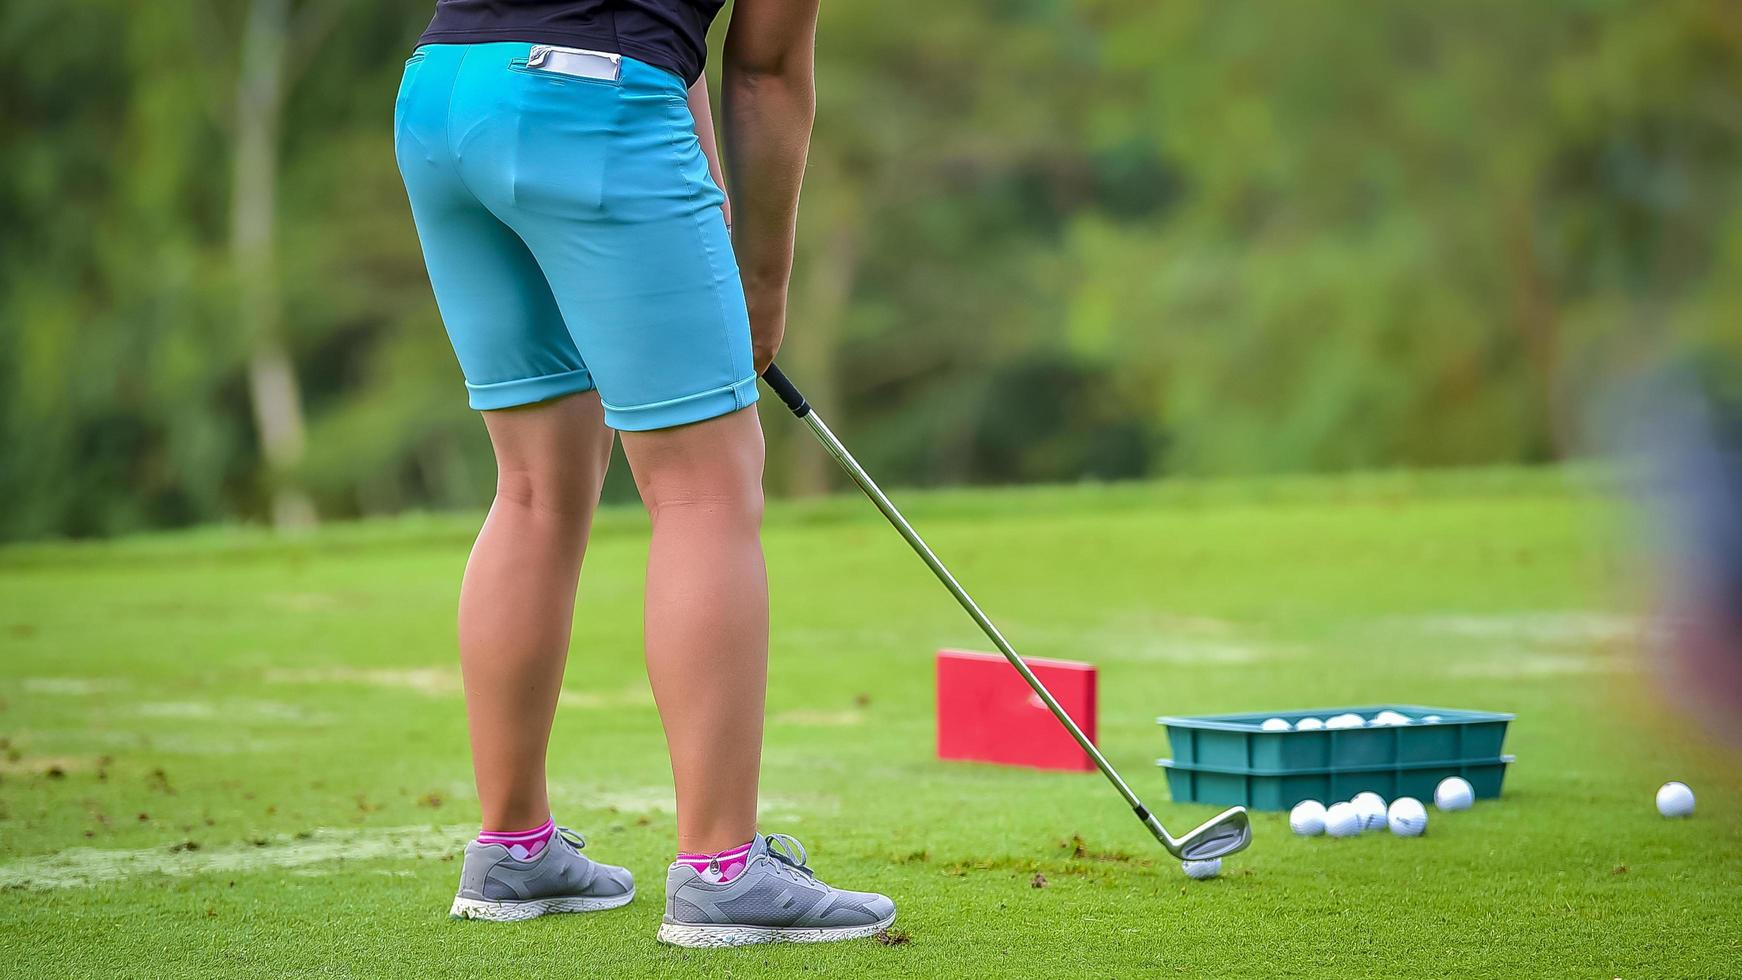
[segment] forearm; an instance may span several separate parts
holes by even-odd
[[[723,78],[723,115],[727,173],[734,199],[733,247],[747,291],[784,293],[791,272],[799,195],[808,151],[815,108],[814,80],[808,52],[779,71],[750,70],[727,63]]]

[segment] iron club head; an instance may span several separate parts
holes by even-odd
[[[1185,861],[1203,861],[1222,857],[1245,849],[1251,842],[1252,835],[1249,817],[1245,807],[1236,806],[1221,813],[1178,838],[1168,835],[1152,815],[1147,822],[1157,838],[1172,855]]]

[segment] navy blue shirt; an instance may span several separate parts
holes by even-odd
[[[706,32],[725,0],[438,0],[435,16],[417,43],[466,43],[516,41],[559,45],[618,53],[673,72],[691,85],[701,74],[706,55]]]

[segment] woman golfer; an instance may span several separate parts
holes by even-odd
[[[814,109],[812,62],[817,0],[737,0],[725,44],[723,105],[735,224],[730,237],[703,71],[706,32],[722,0],[442,0],[406,67],[395,110],[396,151],[434,293],[474,408],[482,412],[498,464],[497,494],[465,568],[459,607],[459,643],[483,832],[467,848],[453,916],[500,921],[621,907],[635,896],[630,871],[584,857],[581,838],[553,824],[545,787],[545,754],[567,653],[582,555],[617,432],[652,523],[645,606],[646,665],[667,738],[677,794],[677,855],[667,870],[661,941],[697,947],[868,937],[894,921],[888,897],[833,888],[815,879],[793,838],[758,832],[756,807],[765,697],[768,597],[760,538],[764,445],[755,407],[757,378],[781,342],[799,191]]]

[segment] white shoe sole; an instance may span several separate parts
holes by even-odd
[[[633,900],[635,893],[633,889],[625,894],[607,897],[569,897],[497,902],[456,897],[450,909],[450,918],[499,922],[517,922],[548,914],[602,911],[624,906]]]
[[[658,942],[688,948],[722,948],[774,943],[823,943],[872,937],[896,921],[893,914],[880,922],[863,926],[798,928],[723,924],[711,925],[695,925],[663,922],[657,934]]]

